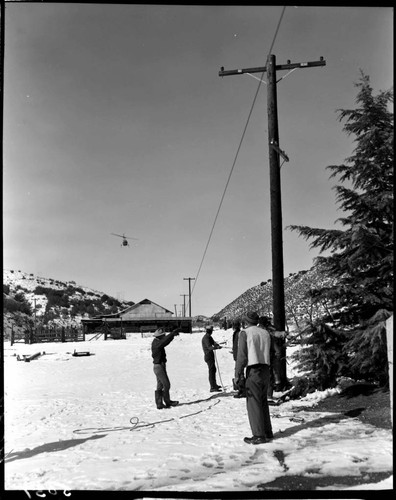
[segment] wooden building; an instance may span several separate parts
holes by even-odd
[[[84,334],[100,333],[113,338],[126,338],[126,333],[133,332],[139,333],[154,332],[158,327],[163,327],[167,333],[177,327],[180,327],[182,332],[188,333],[192,333],[192,319],[188,317],[173,317],[173,312],[147,299],[145,299],[115,314],[101,315],[86,319],[81,320],[83,327]]]

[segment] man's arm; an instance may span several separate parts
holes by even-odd
[[[280,338],[285,339],[287,337],[288,333],[285,331],[277,331],[275,330],[272,332],[269,333],[274,336],[276,338]]]
[[[221,348],[217,343],[215,343],[213,339],[209,338],[206,336],[204,336],[202,340],[202,345],[204,349],[204,350],[211,351],[212,351],[216,349]]]
[[[158,339],[158,344],[156,345],[160,348],[165,347],[173,340],[176,335],[179,335],[179,332],[172,332],[170,333],[161,339]]]

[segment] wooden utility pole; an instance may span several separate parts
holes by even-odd
[[[284,290],[283,257],[282,216],[281,191],[280,164],[279,157],[282,156],[287,161],[289,160],[279,147],[278,115],[277,106],[277,71],[322,66],[326,64],[322,57],[317,61],[291,64],[289,60],[284,65],[276,65],[276,55],[269,55],[266,66],[225,71],[222,66],[218,76],[225,76],[256,73],[267,73],[267,83],[268,87],[267,102],[268,124],[269,165],[270,177],[270,198],[271,220],[272,264],[273,308],[273,319],[274,327],[279,331],[285,331],[285,307]],[[283,343],[281,364],[279,375],[283,389],[287,384],[286,365],[286,352],[285,343]]]
[[[285,331],[284,277],[283,252],[282,212],[281,195],[281,187],[279,153],[271,146],[274,144],[279,145],[277,97],[275,56],[271,55],[267,64],[267,78],[268,86],[267,101],[268,123],[269,159],[270,183],[270,202],[271,224],[272,258],[273,309],[273,320],[275,328],[280,331]]]
[[[183,317],[185,317],[186,313],[186,308],[185,297],[189,295],[186,294],[181,294],[179,295],[183,297]]]
[[[36,335],[36,300],[35,298],[33,299],[34,303],[34,329]]]
[[[189,282],[189,316],[191,319],[191,281],[196,279],[194,278],[188,277],[190,278],[183,278],[184,280],[188,280]]]

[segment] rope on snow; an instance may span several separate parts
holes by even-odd
[[[125,430],[133,431],[134,430],[138,430],[145,427],[152,428],[158,424],[164,423],[193,416],[208,410],[212,408],[220,402],[218,398],[215,402],[206,408],[197,411],[189,414],[184,415],[180,417],[174,417],[167,419],[149,423],[139,422],[139,418],[137,416],[131,417],[130,422],[133,427],[125,426],[113,427],[91,428],[78,429],[73,431],[73,433],[78,434],[104,434],[110,432]]]

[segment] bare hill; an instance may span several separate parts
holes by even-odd
[[[285,306],[287,323],[300,327],[308,320],[312,320],[320,316],[332,313],[331,305],[327,303],[314,301],[313,296],[314,291],[330,284],[331,280],[325,276],[319,267],[315,266],[309,270],[291,274],[284,280],[285,298]],[[228,322],[241,317],[249,310],[255,310],[260,315],[272,316],[272,280],[268,280],[247,290],[233,301],[217,313],[215,317],[221,319],[225,317]]]
[[[63,281],[37,276],[18,270],[3,270],[3,297],[4,327],[5,339],[13,324],[17,330],[22,330],[32,321],[60,324],[65,326],[79,323],[81,318],[94,316],[100,314],[106,314],[115,313],[135,303],[130,301],[119,300],[104,293],[84,286],[77,285],[75,281]]]

